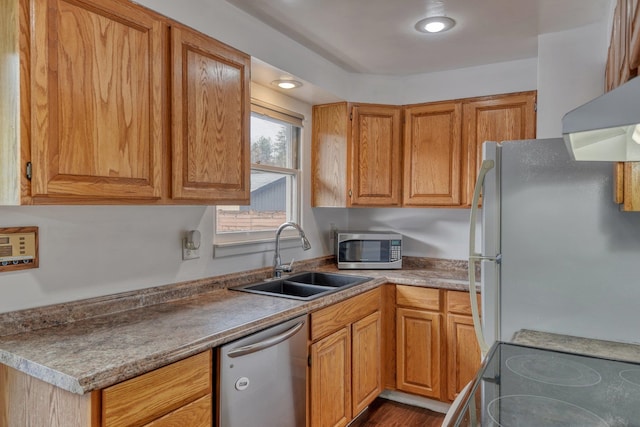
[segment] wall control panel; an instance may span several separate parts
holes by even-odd
[[[38,227],[14,227],[12,228],[0,228],[0,272],[38,267]]]

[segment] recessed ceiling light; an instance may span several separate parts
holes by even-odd
[[[421,20],[416,23],[415,28],[417,30],[424,33],[434,33],[443,32],[448,30],[455,26],[455,21],[449,17],[443,16],[433,16]]]
[[[271,84],[280,88],[285,89],[291,89],[295,88],[303,86],[302,85],[302,83],[298,81],[291,79],[279,79],[271,82]]]

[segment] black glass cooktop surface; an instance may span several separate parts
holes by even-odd
[[[505,343],[496,343],[489,352],[487,360],[475,381],[470,395],[466,400],[455,426],[548,427],[605,427],[640,426],[640,364],[623,362]]]

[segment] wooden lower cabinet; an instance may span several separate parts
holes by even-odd
[[[102,392],[102,427],[128,427],[144,425],[207,395],[210,400],[212,389],[212,357],[209,351],[191,357],[145,374],[106,388]]]
[[[352,327],[352,404],[354,417],[368,406],[382,391],[382,374],[381,363],[382,339],[381,314],[379,310],[354,323]]]
[[[447,360],[447,399],[453,400],[466,384],[474,378],[481,364],[480,350],[475,333],[471,310],[469,292],[447,291],[447,328],[446,332]]]
[[[473,379],[481,364],[480,351],[475,334],[471,313],[469,293],[461,291],[450,291],[401,285],[396,287],[396,378],[396,386],[398,390],[444,401],[452,401],[467,383]]]
[[[382,391],[382,330],[380,306],[382,289],[378,288],[320,310],[311,314],[310,379],[310,422],[312,427],[330,427],[345,426],[377,397]]]
[[[180,427],[184,426],[195,427],[212,427],[212,399],[211,395],[207,395],[154,421],[145,425],[145,427]]]
[[[0,426],[59,427],[175,427],[179,426],[208,427],[212,425],[212,354],[210,350],[114,385],[82,395],[72,393],[49,384],[0,363]]]
[[[351,419],[351,347],[350,328],[346,327],[311,345],[310,353],[312,362],[311,373],[311,425],[315,427],[334,426],[346,426]]]
[[[0,426],[5,427],[13,426],[20,427],[26,426],[33,427],[100,427],[99,413],[100,397],[100,390],[81,395],[67,391],[33,377],[8,366],[0,364]]]
[[[398,390],[404,391],[440,400],[441,394],[441,317],[441,313],[403,308],[398,308],[396,313],[397,335],[397,386]]]
[[[454,400],[457,395],[465,386],[470,381],[474,378],[481,363],[480,352],[476,337],[472,317],[454,314],[447,314],[447,399]]]

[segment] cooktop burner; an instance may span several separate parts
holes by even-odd
[[[629,370],[624,370],[619,373],[619,376],[625,381],[632,384],[640,387],[640,369],[633,369]]]
[[[488,415],[497,426],[506,427],[523,425],[541,427],[559,427],[570,426],[593,427],[609,427],[608,423],[592,412],[579,406],[553,398],[531,395],[507,395],[492,400],[488,405]]]
[[[455,426],[512,427],[607,427],[640,426],[640,363],[626,362],[500,342],[494,345],[487,355],[482,368],[460,407],[456,411],[457,416]]]
[[[525,378],[547,384],[574,387],[586,387],[598,384],[602,379],[599,373],[593,369],[583,364],[564,358],[551,355],[542,355],[535,354],[531,355],[524,355],[512,356],[506,360],[506,365],[509,370]]]

